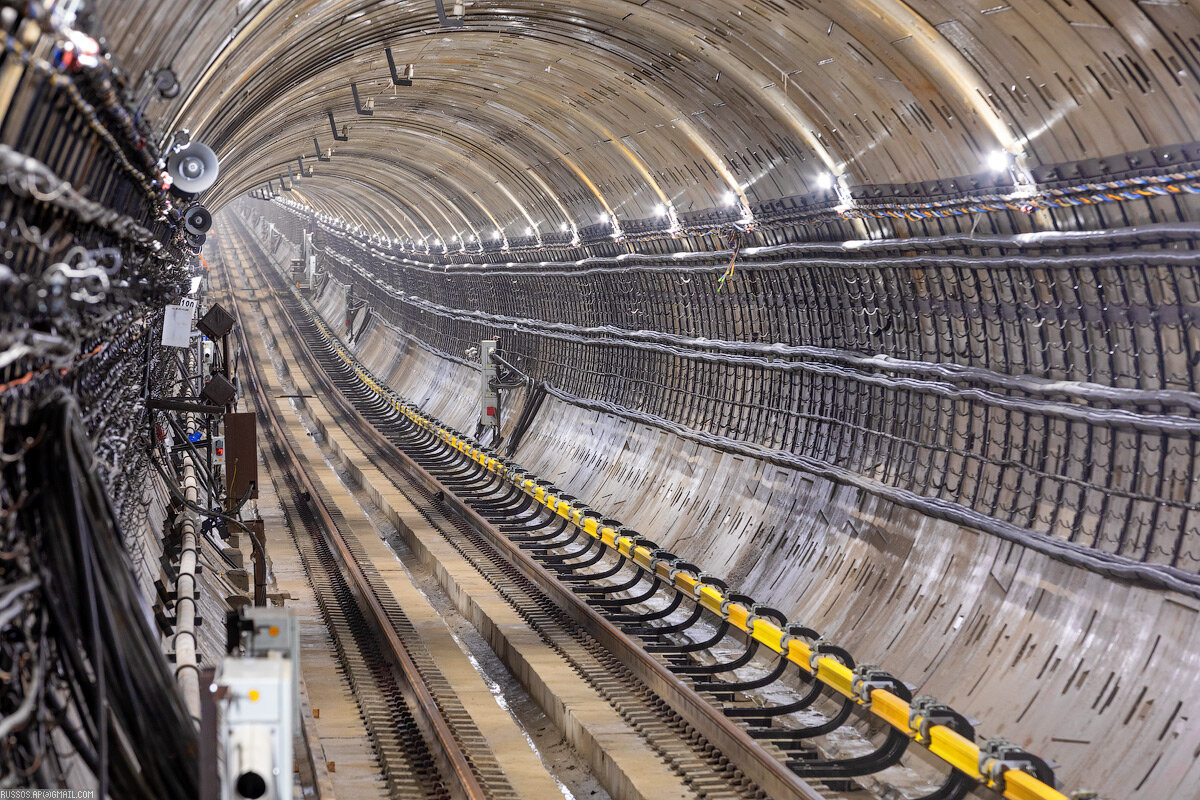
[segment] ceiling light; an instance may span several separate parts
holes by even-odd
[[[498,241],[501,239],[502,235],[500,230],[496,230],[493,234],[493,240]]]
[[[988,154],[985,164],[990,171],[995,172],[1001,172],[1009,168],[1012,160],[1010,155],[1005,151],[999,149]]]
[[[724,196],[724,205],[731,207],[738,205],[738,197],[736,193],[732,191],[727,191]]]
[[[598,222],[602,225],[610,223],[610,216],[607,212],[603,212],[598,216]]]
[[[828,190],[834,187],[834,177],[829,173],[821,173],[817,179],[818,188],[822,190]]]
[[[656,217],[662,217],[667,216],[668,210],[666,204],[660,203],[655,206],[654,213]]]
[[[564,233],[569,231],[569,227],[568,223],[565,222],[561,224],[560,229]]]
[[[534,232],[533,226],[532,228],[531,226],[526,228],[526,235],[528,236],[532,236]]]

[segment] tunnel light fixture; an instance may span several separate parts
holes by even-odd
[[[827,172],[823,172],[817,178],[817,185],[820,190],[824,190],[826,191],[832,189],[834,185],[834,176]]]
[[[493,234],[493,240],[498,241],[502,238],[502,234],[500,230],[496,229]]]
[[[599,224],[604,225],[611,224],[611,216],[607,212],[603,212],[599,215],[598,220]]]
[[[654,209],[654,215],[657,217],[664,217],[668,216],[668,208],[666,204],[662,203],[657,203]]]
[[[739,201],[738,196],[733,190],[726,192],[723,198],[725,206],[729,207],[733,207],[737,206]]]
[[[560,228],[561,232],[565,233],[569,231],[571,227],[565,222],[560,225]]]
[[[1002,172],[1010,168],[1012,164],[1012,156],[1007,152],[1003,150],[995,150],[988,154],[985,160],[985,165],[991,172],[998,173]]]

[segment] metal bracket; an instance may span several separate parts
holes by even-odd
[[[291,192],[292,190],[292,186],[284,183],[284,179],[281,175],[279,178],[281,189],[282,191]],[[290,164],[289,166],[289,177],[290,175]]]
[[[1002,738],[994,738],[986,741],[980,748],[978,760],[978,771],[988,780],[990,785],[1004,790],[1005,784],[1005,772],[1012,770],[1022,771],[1034,776],[1051,787],[1057,786],[1053,768],[1048,762],[1030,753],[1019,746]]]
[[[334,141],[349,141],[348,135],[342,135],[338,133],[334,116],[332,111],[328,111],[327,114]]]
[[[974,722],[930,695],[919,695],[910,703],[909,727],[917,732],[917,740],[924,743],[929,743],[930,728],[936,725],[947,727],[970,741],[975,740]]]
[[[463,28],[463,20],[449,17],[446,13],[444,7],[443,0],[435,0],[436,10],[440,26],[444,28]]]
[[[664,562],[672,562],[679,559],[678,557],[666,550],[662,548],[652,551],[651,556],[649,570],[653,576],[657,576],[657,564]]]
[[[860,664],[854,670],[851,687],[852,691],[863,704],[869,706],[871,702],[871,693],[876,689],[892,690],[897,682],[895,678],[877,666],[870,664]]]
[[[387,47],[385,51],[388,62],[393,85],[410,87],[414,84],[410,73],[402,78],[398,71],[391,48]]]
[[[300,177],[308,178],[312,177],[313,173],[311,167],[307,173],[305,173],[304,168],[303,156],[297,156],[296,159],[299,166]]]
[[[352,93],[356,110],[359,115],[369,116],[373,116],[373,103],[369,98],[365,107],[360,100],[359,94],[357,88],[356,82],[352,81],[350,82]]]
[[[317,159],[321,162],[327,162],[331,160],[329,157],[323,155],[317,137],[313,136],[313,142]]]
[[[723,592],[728,591],[728,586],[722,579],[707,572],[702,571],[697,574],[697,581],[693,593],[693,599],[699,599],[702,589],[706,586],[711,587]]]
[[[695,565],[682,559],[678,559],[672,562],[668,578],[669,582],[673,584],[677,575],[681,573],[686,573],[694,579],[698,579],[700,571]]]
[[[790,651],[790,644],[792,640],[799,639],[807,639],[813,642],[821,641],[823,637],[814,630],[805,626],[793,623],[789,623],[785,628],[785,633],[781,637],[780,644],[780,648],[782,656],[787,657]]]
[[[148,398],[145,402],[146,408],[165,411],[176,411],[190,413],[219,414],[224,412],[224,407],[198,402],[190,398]]]

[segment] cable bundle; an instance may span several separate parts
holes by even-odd
[[[96,777],[99,797],[144,798],[196,796],[196,733],[159,651],[159,641],[145,614],[112,506],[93,466],[94,457],[74,402],[64,393],[57,393],[33,414],[28,426],[7,431],[4,451],[22,456],[5,462],[3,475],[4,551],[11,557],[0,562],[0,619],[5,629],[0,651],[0,669],[10,675],[0,697],[0,775],[6,776],[0,785],[58,785],[61,755],[72,748]]]

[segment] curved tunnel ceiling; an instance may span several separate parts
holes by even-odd
[[[920,181],[977,173],[991,154],[1004,149],[1023,167],[1095,157],[1198,138],[1188,121],[1200,115],[1195,75],[1200,69],[1200,22],[1187,5],[1039,0],[982,8],[970,2],[877,0],[822,2],[631,2],[590,0],[563,6],[534,2],[467,2],[460,28],[440,26],[435,1],[217,0],[182,12],[173,4],[108,0],[99,10],[109,41],[141,86],[155,69],[169,65],[186,81],[174,101],[152,100],[148,113],[214,147],[222,159],[222,177],[208,198],[215,207],[270,180],[299,176],[298,156],[314,176],[292,181],[306,203],[389,236],[442,239],[580,228],[611,212],[619,219],[649,218],[666,206],[681,212],[719,207],[732,190],[751,203],[810,192],[835,174],[843,185]],[[389,46],[397,65],[414,64],[413,86],[393,86],[385,51]],[[133,13],[148,21],[139,41],[117,22]],[[375,106],[370,116],[357,114],[350,82]],[[349,141],[333,141],[328,112],[345,131]],[[313,137],[333,156],[318,162]],[[179,26],[180,12],[195,18]]]

